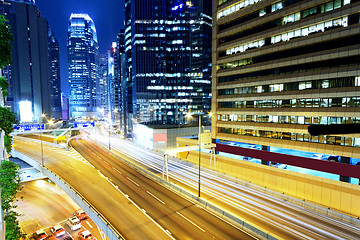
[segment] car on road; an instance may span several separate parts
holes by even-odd
[[[41,229],[36,231],[33,233],[33,235],[34,239],[37,240],[41,240],[47,238],[45,237],[49,237],[48,236],[43,229]]]
[[[92,235],[89,230],[84,229],[84,230],[79,231],[78,234],[81,240],[95,240],[97,239],[93,236]]]
[[[74,213],[74,214],[78,219],[83,220],[89,217],[88,216],[85,212],[86,211],[80,210],[79,210]]]
[[[50,230],[54,235],[55,237],[59,237],[64,235],[65,233],[66,235],[66,232],[64,228],[59,224],[58,224],[51,226]]]
[[[66,223],[71,229],[72,230],[76,230],[81,228],[81,223],[78,217],[74,216],[69,218],[68,218],[66,222]]]

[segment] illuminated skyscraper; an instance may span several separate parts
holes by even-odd
[[[14,38],[12,42],[12,64],[5,72],[7,78],[10,84],[9,91],[9,95],[6,102],[17,115],[19,120],[21,119],[27,122],[39,122],[43,120],[42,113],[46,114],[47,118],[52,118],[50,94],[51,90],[50,79],[51,73],[49,63],[49,55],[50,55],[48,38],[49,26],[47,20],[41,16],[40,12],[34,4],[34,1],[7,1],[0,3],[0,13],[4,15],[9,20],[9,24],[11,28],[11,32]],[[21,117],[22,106],[27,106],[23,109],[28,113]]]
[[[108,58],[106,54],[99,54],[99,64],[98,68],[99,78],[99,83],[100,105],[99,107],[101,108],[100,112],[102,116],[100,117],[106,116],[109,111],[109,95],[108,76]]]
[[[71,14],[69,21],[68,32],[68,42],[67,46],[68,50],[68,64],[70,88],[70,113],[72,117],[89,116],[95,116],[100,101],[100,96],[97,91],[99,91],[99,80],[97,71],[98,55],[98,43],[95,25],[93,21],[88,14]]]
[[[124,103],[128,112],[127,120],[136,119],[137,122],[146,122],[154,124],[181,124],[185,122],[185,112],[205,112],[210,111],[211,99],[211,32],[212,25],[211,14],[211,3],[204,6],[202,0],[188,1],[179,0],[169,1],[125,0],[125,54],[128,74],[124,80],[126,102]]]
[[[55,35],[49,25],[48,28],[48,42],[49,56],[50,78],[50,87],[51,105],[52,117],[57,118],[57,119],[62,118],[61,97],[61,92],[60,69],[59,46],[59,44]]]

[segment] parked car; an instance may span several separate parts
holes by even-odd
[[[335,162],[339,162],[339,156],[334,155],[330,155],[327,159],[327,161]]]
[[[96,240],[94,236],[93,237],[89,230],[84,229],[84,230],[79,231],[78,234],[81,240]]]
[[[34,239],[39,240],[45,239],[47,236],[48,238],[48,236],[43,229],[42,229],[35,231],[33,234]]]
[[[64,235],[66,232],[64,228],[59,224],[58,224],[51,226],[50,230],[54,235],[55,237],[59,237]]]
[[[88,216],[85,212],[86,211],[80,210],[79,210],[74,213],[74,214],[78,219],[83,220],[89,217]]]
[[[66,223],[71,229],[72,230],[76,230],[81,228],[81,223],[78,217],[74,216],[69,218],[68,218],[66,222]]]

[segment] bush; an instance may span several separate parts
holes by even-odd
[[[14,125],[17,121],[16,120],[16,115],[12,112],[8,108],[0,107],[0,129],[4,130],[5,134],[8,135],[12,132],[13,128],[13,123]]]
[[[5,134],[4,139],[4,144],[7,152],[10,153],[12,146],[11,148],[12,142],[12,136],[8,135]]]

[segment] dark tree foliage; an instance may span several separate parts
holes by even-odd
[[[10,34],[10,26],[7,24],[8,20],[2,15],[0,15],[0,68],[6,68],[11,62],[11,49],[12,47],[10,42],[14,40],[13,39],[11,32]]]
[[[17,218],[18,214],[12,210],[16,208],[16,205],[12,204],[16,199],[16,194],[21,190],[20,179],[19,166],[13,162],[7,161],[2,161],[0,169],[0,177],[1,199],[1,205],[4,212],[4,217],[6,229],[5,228],[6,234],[6,240],[12,240],[19,239],[25,235],[21,231]]]
[[[3,92],[3,96],[4,98],[8,96],[8,90],[7,90],[9,85],[8,81],[4,78],[6,77],[0,77],[0,86]]]
[[[0,129],[3,130],[4,130],[5,134],[8,135],[12,132],[13,128],[13,124],[17,123],[16,122],[16,115],[7,108],[1,107],[0,108]]]
[[[7,152],[10,153],[11,151],[12,140],[12,136],[8,135],[5,134],[4,139],[4,144]]]

